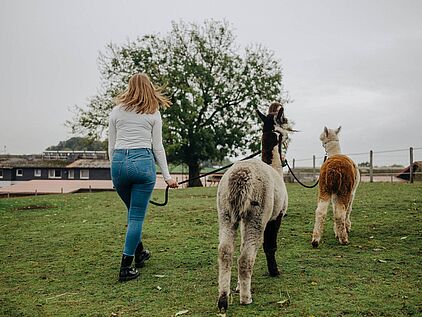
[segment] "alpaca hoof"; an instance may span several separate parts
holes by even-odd
[[[319,246],[319,242],[317,240],[313,240],[312,242],[312,246],[313,248],[317,248]]]
[[[240,304],[243,305],[248,305],[252,303],[252,299],[251,297],[247,297],[245,298],[241,298],[240,300]]]
[[[280,273],[278,269],[279,268],[277,268],[269,270],[269,275],[272,277],[276,277],[280,275]]]
[[[221,295],[218,300],[218,307],[220,311],[225,311],[223,312],[227,311],[228,307],[228,299],[226,295]]]
[[[340,238],[338,239],[340,243],[340,244],[345,245],[349,244],[348,238]]]

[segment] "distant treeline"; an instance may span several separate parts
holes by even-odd
[[[46,148],[47,151],[103,151],[107,151],[107,145],[108,147],[107,141],[102,141],[94,140],[89,138],[77,137],[73,137],[64,141],[60,141],[57,145]]]

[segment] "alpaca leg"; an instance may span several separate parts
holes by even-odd
[[[347,211],[345,207],[342,203],[336,201],[334,211],[334,217],[335,233],[337,238],[341,244],[348,244],[348,236],[346,228],[346,217]]]
[[[337,225],[335,221],[336,209],[337,204],[338,204],[337,200],[337,196],[333,194],[331,202],[333,211],[333,229],[335,236],[336,239],[338,239],[338,234]]]
[[[317,248],[319,244],[322,236],[328,207],[329,203],[329,200],[323,201],[325,200],[320,200],[318,204],[317,208],[315,212],[315,222],[313,231],[312,242],[312,246]]]
[[[227,310],[228,306],[228,297],[230,293],[230,285],[231,273],[232,259],[234,250],[234,246],[236,235],[236,226],[232,224],[228,223],[220,224],[219,241],[220,241],[218,250],[219,256],[218,255],[219,271],[219,292],[218,307],[221,311],[222,309]]]
[[[353,201],[355,197],[355,192],[353,192],[351,196],[350,202],[346,211],[346,230],[348,234],[351,230],[351,222],[350,217],[352,210]]]
[[[264,234],[264,244],[263,244],[265,255],[266,253],[267,264],[269,275],[274,277],[280,274],[278,269],[276,260],[275,255],[277,248],[277,237],[283,215],[280,211],[279,216],[274,220],[268,222],[265,229]]]
[[[240,238],[241,242],[240,240],[241,249],[243,245],[244,231],[245,233],[244,224],[243,220],[240,224],[240,230],[241,234]],[[235,289],[236,293],[239,293],[240,291],[240,285],[239,274],[238,277],[237,284]]]
[[[350,202],[347,210],[346,223],[346,229],[348,233],[351,231],[351,222],[350,218],[352,210],[352,207],[356,192],[357,188],[359,184],[360,178],[360,173],[358,169],[356,167],[356,176],[355,183],[351,196]]]
[[[238,260],[238,277],[240,288],[240,304],[248,304],[252,303],[251,288],[251,279],[254,265],[258,248],[262,240],[262,225],[257,223],[247,223],[244,227],[243,238],[243,242],[241,248],[241,252],[240,256]]]

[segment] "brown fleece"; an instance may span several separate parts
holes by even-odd
[[[344,205],[346,209],[351,200],[352,190],[355,184],[356,176],[356,170],[353,161],[345,155],[333,155],[326,160],[321,167],[320,173],[319,184],[320,191],[319,194],[319,199],[326,201],[330,199],[331,195],[335,194],[339,203]]]

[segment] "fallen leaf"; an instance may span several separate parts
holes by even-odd
[[[176,316],[179,316],[185,314],[189,312],[189,310],[183,310],[178,312],[174,315]]]
[[[288,306],[290,302],[290,300],[288,299],[283,299],[285,300],[278,301],[277,304],[280,304],[282,306]]]

